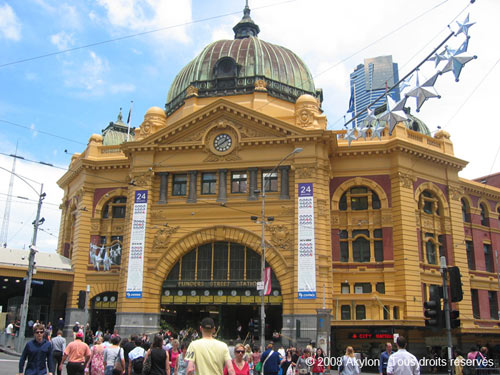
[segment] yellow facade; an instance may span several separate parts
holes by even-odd
[[[281,305],[279,330],[292,341],[299,336],[297,320],[301,322],[300,338],[316,340],[316,317],[319,309],[330,309],[333,347],[339,348],[349,342],[356,346],[383,343],[386,334],[399,333],[407,335],[421,351],[442,333],[425,328],[423,305],[433,286],[441,284],[438,248],[447,256],[448,265],[461,267],[464,299],[456,305],[461,313],[461,327],[453,332],[460,345],[475,341],[475,335],[485,335],[480,341],[495,343],[500,332],[497,319],[490,319],[482,312],[498,289],[495,267],[482,258],[483,249],[477,247],[472,256],[478,263],[473,267],[468,263],[466,241],[498,247],[500,240],[499,214],[500,188],[459,178],[458,174],[467,164],[454,155],[450,135],[441,130],[432,138],[398,124],[390,136],[385,129],[381,140],[368,137],[348,144],[344,131],[327,130],[327,119],[321,112],[319,98],[304,93],[295,100],[281,99],[271,94],[267,80],[256,80],[254,89],[244,94],[199,96],[197,87],[188,86],[183,103],[167,116],[164,110],[154,107],[147,111],[133,141],[104,147],[102,135],[92,134],[86,150],[73,156],[69,170],[58,183],[65,191],[58,251],[72,259],[75,277],[68,295],[68,324],[81,318],[82,311],[77,309],[78,292],[90,285],[90,303],[101,303],[106,294],[113,295],[109,308],[116,309],[116,328],[123,334],[159,331],[161,315],[180,305],[241,305],[241,309],[254,309],[260,300],[253,295],[167,295],[166,285],[196,286],[197,279],[182,278],[183,285],[168,277],[175,269],[181,279],[183,258],[195,250],[198,264],[198,249],[207,244],[219,242],[233,243],[261,255],[261,225],[249,218],[261,215],[262,197],[251,189],[261,189],[263,176],[297,147],[304,150],[286,159],[277,171],[274,188],[266,194],[266,215],[276,219],[266,225],[266,259],[279,285],[279,295],[266,297],[267,305]],[[314,222],[316,299],[298,299],[298,183],[312,183],[314,188]],[[142,291],[142,298],[126,298],[135,191],[148,191]],[[102,257],[119,248],[122,254],[120,264],[106,264]],[[363,342],[352,339],[354,332],[373,332],[371,338]],[[222,258],[228,263],[227,280],[230,286],[231,259]],[[465,201],[470,221],[464,223],[463,206]],[[233,192],[233,184],[246,187],[244,192]],[[478,222],[482,214],[488,216],[488,226]],[[244,175],[244,180],[235,180],[234,171]],[[226,148],[218,147],[219,138],[224,140]],[[213,173],[213,181],[203,179]]]

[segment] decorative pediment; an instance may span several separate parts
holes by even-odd
[[[233,132],[239,143],[254,142],[284,139],[291,137],[309,136],[305,130],[223,99],[221,99],[196,112],[137,142],[131,142],[130,147],[171,147],[194,146],[207,147],[206,143],[215,129],[223,130],[227,129]]]

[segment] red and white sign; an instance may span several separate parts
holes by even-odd
[[[269,295],[271,292],[271,269],[270,267],[266,267],[264,271],[264,295]]]

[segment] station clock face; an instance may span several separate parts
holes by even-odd
[[[218,135],[214,138],[214,149],[220,152],[224,152],[230,149],[233,143],[231,136],[227,134],[223,133]]]

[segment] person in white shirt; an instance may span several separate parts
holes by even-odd
[[[128,375],[135,374],[139,375],[142,374],[142,364],[143,364],[146,352],[141,346],[142,342],[140,338],[136,337],[135,342],[136,347],[128,353],[129,360],[128,363],[129,363],[128,371]],[[134,362],[137,358],[142,363],[138,364]]]
[[[398,336],[397,341],[398,351],[390,356],[388,361],[387,368],[387,375],[420,375],[420,368],[419,363],[416,357],[412,354],[406,350],[407,342],[404,336]]]

